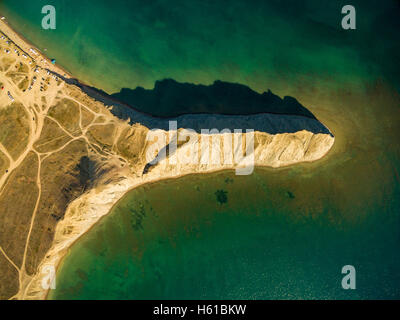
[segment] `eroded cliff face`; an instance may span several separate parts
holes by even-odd
[[[223,142],[221,142],[220,163],[207,165],[197,164],[184,164],[180,163],[174,164],[169,163],[170,157],[163,159],[155,165],[146,174],[141,175],[144,163],[132,165],[130,169],[124,168],[119,168],[118,164],[109,167],[92,188],[70,204],[64,216],[63,220],[58,223],[52,244],[38,268],[37,272],[19,298],[26,299],[44,299],[47,291],[42,289],[42,269],[48,266],[57,266],[73,242],[86,232],[102,217],[107,214],[116,203],[129,190],[143,184],[169,178],[173,178],[188,174],[213,172],[218,170],[238,168],[242,166],[223,164]],[[306,161],[313,161],[319,159],[325,155],[334,143],[334,139],[331,135],[323,134],[315,134],[305,131],[294,133],[273,135],[257,132],[255,134],[255,142],[254,157],[256,166],[265,166],[278,167]],[[130,144],[129,139],[134,139],[134,132],[148,130],[138,125],[134,130],[128,129],[130,134],[128,140],[123,142]],[[178,148],[177,152],[186,152],[194,146],[188,143]],[[207,139],[217,138],[216,141],[221,138],[210,135]],[[149,146],[143,148],[144,153]]]
[[[56,267],[70,245],[108,212],[111,208],[128,190],[144,183],[195,173],[204,173],[226,169],[250,169],[254,166],[280,167],[319,159],[327,153],[334,143],[334,138],[318,120],[297,115],[256,115],[252,116],[186,115],[175,119],[178,128],[171,130],[162,130],[164,125],[168,127],[168,121],[145,116],[105,97],[95,100],[75,85],[71,85],[47,70],[46,57],[28,52],[23,45],[19,46],[3,33],[0,54],[0,81],[4,89],[0,95],[0,299],[44,299],[47,291],[42,287],[43,270],[48,265]],[[188,130],[190,124],[206,129],[213,129],[215,125],[243,129],[255,129],[254,134],[213,133],[205,134]],[[173,152],[167,147],[175,135],[186,137],[177,141],[177,148]],[[156,163],[148,164],[164,147],[167,151]],[[149,138],[156,127],[160,138],[156,140]],[[127,110],[124,117],[117,117],[122,110]],[[209,145],[209,150],[204,153],[203,145]]]

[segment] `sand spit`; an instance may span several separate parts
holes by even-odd
[[[130,190],[144,184],[195,173],[209,173],[222,170],[235,169],[242,165],[226,164],[222,161],[225,141],[219,140],[221,135],[209,134],[207,138],[215,138],[220,149],[219,162],[211,164],[192,163],[188,164],[170,164],[171,157],[164,158],[147,173],[143,175],[143,169],[146,163],[144,159],[124,161],[130,165],[122,167],[118,161],[121,156],[109,153],[107,160],[111,164],[108,170],[83,194],[70,203],[62,219],[57,223],[53,241],[44,258],[40,263],[37,272],[32,276],[28,276],[23,267],[20,271],[19,290],[13,299],[46,299],[48,290],[42,287],[42,281],[48,274],[46,267],[50,266],[56,269],[72,244],[84,234],[103,217],[109,213],[113,206]],[[319,125],[313,120],[297,117],[263,115],[247,116],[243,119],[239,116],[227,118],[223,116],[212,115],[221,127],[228,121],[230,126],[236,126],[239,122],[243,129],[250,128],[255,118],[263,132],[256,130],[254,136],[254,165],[272,167],[276,168],[320,159],[326,155],[334,143],[334,138],[329,132],[319,133],[299,129],[304,127],[304,120],[311,129],[320,130]],[[98,119],[103,118],[104,123],[113,124],[119,133],[128,132],[134,134],[135,130],[144,135],[149,131],[148,127],[142,123],[155,124],[167,135],[172,133],[161,127],[162,123],[154,119],[150,120],[143,115],[128,111],[128,119],[122,120],[110,112],[109,106],[115,106],[114,112],[123,110],[122,105],[115,105],[115,101],[95,101],[87,96],[88,103],[95,103],[99,111],[93,112]],[[43,74],[48,70],[61,75],[66,79],[71,79],[70,75],[61,68],[55,65],[36,48],[28,43],[7,25],[6,21],[0,20],[0,29],[24,54],[34,61],[35,65]],[[35,135],[31,134],[28,146],[24,152],[24,157],[29,153],[41,135],[45,116],[42,109],[35,119],[31,120],[31,127],[35,129]],[[49,101],[56,101],[58,92],[65,89],[69,93],[85,96],[81,89],[63,82],[62,84],[50,84],[49,92],[55,96]],[[197,140],[188,142],[179,147],[179,152],[185,153],[198,147],[198,142],[206,139],[204,135],[197,133]],[[191,114],[178,119],[178,129],[189,124],[195,125],[200,119]],[[32,90],[28,95],[19,94],[15,88],[15,98],[27,103],[31,97],[39,97],[40,92]],[[288,133],[268,133],[268,129],[273,127],[277,121],[281,121],[280,128],[287,128]],[[140,149],[143,157],[149,144],[134,146]],[[13,164],[13,170],[23,161],[22,157]],[[202,115],[201,120],[205,124],[211,116]],[[87,130],[83,130],[81,139],[89,141],[86,135]],[[82,118],[79,119],[81,127]],[[75,140],[79,139],[71,136]]]

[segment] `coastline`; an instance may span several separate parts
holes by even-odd
[[[71,242],[66,246],[49,258],[49,262],[41,264],[39,268],[42,268],[47,265],[54,265],[57,274],[62,266],[70,250],[77,242],[105,219],[122,200],[132,191],[143,186],[151,186],[160,182],[164,182],[172,180],[176,180],[185,177],[197,175],[200,173],[196,172],[187,172],[189,173],[184,173],[174,176],[156,178],[155,180],[142,181],[137,184],[134,184],[124,191],[120,197],[107,209],[107,213],[97,216],[95,221],[89,224],[88,228],[84,230],[82,229],[80,234],[73,238]],[[217,174],[225,172],[235,171],[235,168],[221,168],[205,172],[201,172],[201,174],[208,175]],[[284,170],[296,164],[291,164],[289,165],[275,168],[265,165],[266,166],[260,165],[256,166],[257,169],[266,170]],[[331,154],[332,147],[322,158],[311,161],[305,161],[300,164],[307,165],[314,164],[318,162],[328,160],[328,154]],[[48,289],[41,296],[43,300],[49,300],[50,289]],[[61,254],[54,262],[50,262],[57,254]],[[82,199],[79,198],[75,201],[82,200]],[[79,204],[75,204],[75,206],[79,206]],[[68,210],[70,210],[70,205]]]
[[[28,283],[17,293],[16,297],[23,299],[47,299],[49,291],[41,288],[41,271],[44,266],[49,265],[53,266],[58,270],[69,249],[77,241],[92,228],[115,207],[126,194],[132,190],[143,185],[171,179],[176,179],[188,175],[203,173],[207,174],[229,170],[233,170],[237,167],[233,165],[217,165],[207,169],[200,167],[186,166],[178,167],[168,170],[164,170],[162,163],[149,174],[144,177],[136,176],[132,174],[124,176],[119,176],[120,180],[116,183],[109,185],[102,185],[98,188],[93,188],[79,197],[69,204],[63,220],[58,223],[51,248],[46,255],[45,259],[41,261],[37,272],[32,278],[28,279]],[[32,45],[19,34],[6,22],[1,20],[0,25],[0,29],[17,45],[26,53],[33,47],[39,53],[34,56],[35,63],[40,67],[56,73],[64,74],[66,79],[74,79],[68,72],[58,65],[51,64],[50,59],[34,45]],[[266,161],[265,157],[261,160],[255,163],[255,167],[280,168],[284,168],[299,163],[314,162],[325,157],[327,153],[331,150],[335,139],[327,137],[327,148],[315,154],[315,158],[308,161],[304,159],[299,160],[295,160],[288,164],[275,167]],[[66,234],[66,230],[71,229],[71,225],[75,232]],[[258,155],[261,155],[262,147],[258,147]],[[287,134],[281,134],[283,140]],[[124,172],[118,172],[119,175]]]
[[[46,63],[45,64],[41,61],[35,61],[37,65],[41,67],[63,75],[68,79],[72,79],[72,75],[66,68],[61,65],[57,64],[52,64],[50,58],[46,56],[46,54],[33,43],[27,39],[20,33],[18,32],[16,27],[12,23],[8,22],[7,18],[0,12],[0,16],[5,17],[5,19],[0,21],[0,29],[16,44],[27,54],[32,55],[28,52],[30,48],[35,49],[38,53],[37,58],[45,59]]]
[[[94,188],[74,201],[69,205],[64,218],[57,226],[56,234],[54,238],[53,246],[39,266],[39,270],[46,266],[54,266],[57,274],[71,247],[87,233],[100,223],[118,204],[128,193],[142,186],[155,184],[162,181],[175,180],[186,176],[202,174],[211,174],[235,170],[235,166],[226,166],[228,167],[196,171],[188,169],[186,172],[181,172],[177,174],[172,174],[167,171],[163,171],[163,174],[152,177],[149,175],[144,179],[136,178],[128,178],[98,193]],[[23,299],[48,299],[50,290],[41,291],[41,277],[36,277],[27,287],[26,293]],[[269,165],[256,164],[255,167],[266,170],[283,170],[296,164],[309,165],[321,161],[326,161],[334,143],[334,138],[332,138],[332,144],[324,154],[320,158],[313,160],[290,164],[278,167],[272,167]],[[80,231],[73,236],[63,240],[63,233],[72,225]],[[75,215],[80,209],[84,216],[75,217]],[[78,226],[70,222],[74,220],[78,222]],[[87,222],[79,224],[79,221]],[[117,188],[122,186],[122,189]]]
[[[64,81],[77,87],[87,95],[95,100],[100,102],[106,106],[111,106],[115,110],[119,110],[112,114],[120,116],[120,107],[124,108],[123,116],[128,116],[130,120],[135,117],[135,121],[145,125],[144,119],[151,119],[151,125],[158,128],[162,128],[160,121],[175,120],[182,121],[183,125],[191,128],[195,128],[195,123],[186,123],[186,119],[194,115],[202,117],[208,117],[217,115],[220,117],[236,117],[240,116],[247,117],[249,116],[254,117],[259,116],[264,118],[270,116],[287,117],[303,117],[310,120],[307,116],[285,113],[263,112],[252,113],[251,115],[245,114],[241,115],[237,114],[228,114],[220,113],[216,114],[208,113],[183,113],[173,117],[160,117],[144,111],[139,110],[135,107],[118,99],[99,88],[93,87],[75,77],[64,67],[58,63],[54,64],[51,63],[51,58],[46,55],[40,48],[16,31],[15,27],[7,21],[6,16],[5,19],[0,21],[0,31],[4,26],[5,32],[15,44],[21,48],[27,55],[32,57],[38,67],[48,70],[52,73],[59,77]],[[31,47],[39,53],[36,57],[27,52]],[[325,123],[319,123],[334,137],[333,133]],[[43,61],[38,61],[34,58],[43,59]],[[265,122],[265,119],[260,120]],[[317,118],[314,119],[319,122]],[[2,16],[1,11],[0,16]]]

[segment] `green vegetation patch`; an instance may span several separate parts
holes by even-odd
[[[26,91],[28,89],[29,85],[30,82],[28,77],[26,77],[18,84],[18,88],[22,91]]]
[[[2,277],[2,281],[0,281],[0,300],[7,300],[18,292],[19,283],[18,282],[18,272],[4,256],[3,254],[0,254],[0,268]]]
[[[94,125],[90,127],[87,134],[91,143],[100,144],[100,147],[105,146],[109,148],[113,145],[115,129],[115,125],[113,124],[108,124],[106,125]]]
[[[85,186],[82,182],[82,171],[87,169],[85,165],[83,167],[81,161],[83,157],[87,156],[87,150],[85,140],[77,140],[72,142],[63,149],[51,155],[42,162],[41,169],[41,177],[42,193],[31,235],[26,263],[27,273],[31,274],[37,271],[37,267],[52,244],[55,229],[57,224],[64,216],[67,206],[84,192]]]
[[[0,61],[0,70],[4,72],[7,71],[16,60],[12,58],[4,57]]]
[[[26,75],[24,74],[19,73],[14,71],[10,71],[8,72],[7,72],[6,76],[10,78],[15,84],[17,84],[24,79]]]
[[[29,73],[29,69],[28,65],[24,64],[25,63],[20,63],[19,67],[17,71],[17,72],[24,73]]]
[[[145,148],[146,141],[146,137],[148,129],[140,125],[136,125],[131,128],[128,128],[123,131],[120,136],[117,143],[117,151],[123,156],[131,160],[137,161],[141,161],[145,162],[144,158],[140,159],[140,155],[144,152]]]
[[[34,147],[37,151],[43,153],[53,151],[58,149],[65,145],[69,141],[71,140],[71,137],[66,134],[54,121],[48,118],[45,118],[43,129],[39,140],[35,142]]]
[[[0,197],[1,208],[0,221],[0,245],[7,253],[10,258],[17,266],[21,266],[24,252],[26,239],[28,234],[33,213],[38,196],[37,178],[38,170],[38,157],[33,153],[29,153],[20,166],[12,172],[6,185]]]
[[[9,166],[9,160],[0,150],[0,178],[5,174],[7,169]]]
[[[68,131],[72,134],[78,136],[81,134],[79,124],[80,114],[79,105],[73,101],[68,99],[63,99],[56,104],[56,105],[51,107],[49,111],[48,115],[55,119]]]
[[[81,108],[81,123],[83,128],[87,127],[93,120],[94,118],[94,114],[88,111],[86,108],[82,107]]]
[[[18,103],[14,103],[4,108],[0,108],[0,141],[8,151],[13,158],[16,160],[26,147],[29,137],[29,120],[26,112],[22,104]]]

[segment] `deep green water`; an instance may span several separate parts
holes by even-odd
[[[360,32],[346,32],[340,27],[341,9],[345,1],[288,0],[250,1],[159,0],[151,1],[129,0],[102,1],[88,0],[54,0],[50,2],[57,8],[57,30],[45,30],[41,28],[41,7],[50,3],[46,0],[1,0],[0,11],[18,26],[18,30],[41,49],[47,48],[48,56],[55,58],[78,78],[110,93],[119,91],[122,87],[135,88],[139,85],[151,89],[156,79],[171,78],[183,82],[211,84],[215,79],[243,83],[260,92],[270,89],[276,94],[288,95],[293,83],[302,82],[318,77],[333,78],[340,84],[357,76],[365,77],[373,73],[384,73],[392,78],[399,76],[399,68],[386,59],[388,52],[399,49],[397,32],[399,25],[395,10],[398,6],[396,0],[377,5],[375,1],[352,1],[357,8],[357,26]]]
[[[352,211],[342,212],[334,204],[339,201],[324,192],[311,195],[306,193],[293,176],[294,172],[282,172],[282,177],[270,171],[258,170],[252,177],[241,178],[226,173],[200,177],[193,176],[139,188],[123,199],[112,213],[76,244],[60,269],[58,279],[58,289],[50,294],[51,299],[156,299],[312,299],[399,298],[399,276],[400,256],[398,252],[399,240],[399,198],[389,200],[384,209],[379,204],[365,212],[358,214]],[[357,272],[357,291],[346,291],[341,288],[341,268],[348,264],[355,265]],[[227,203],[221,205],[214,194],[218,190],[227,191]],[[314,205],[304,199],[314,199]],[[349,222],[345,214],[353,215]]]
[[[311,164],[301,164],[279,170],[257,169],[252,176],[238,177],[229,172],[199,176],[190,176],[141,187],[128,193],[111,213],[75,244],[62,264],[57,276],[57,290],[50,292],[51,299],[150,298],[345,298],[400,298],[400,150],[398,139],[400,132],[399,63],[399,2],[352,1],[357,9],[357,31],[342,31],[340,27],[342,1],[263,1],[259,3],[244,1],[173,1],[157,1],[145,4],[138,1],[55,1],[58,17],[56,32],[40,30],[40,8],[46,1],[1,1],[0,10],[17,26],[19,31],[82,80],[110,92],[140,86],[151,88],[156,80],[167,77],[186,82],[209,84],[218,79],[245,84],[260,92],[269,88],[275,93],[295,97],[329,127],[336,137],[334,148],[326,158]],[[357,269],[357,290],[347,292],[341,288],[341,268],[349,263]],[[218,203],[215,192],[226,191],[227,203]]]

